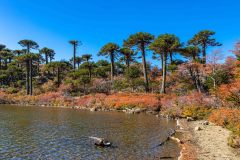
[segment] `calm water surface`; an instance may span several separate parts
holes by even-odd
[[[69,109],[32,107],[21,107],[1,105],[0,108],[0,159],[82,159],[86,160],[95,159],[153,159],[162,156],[166,156],[177,157],[179,153],[179,147],[173,142],[168,142],[164,145],[160,147],[156,147],[161,141],[165,140],[168,133],[175,126],[175,122],[157,118],[149,115],[129,115],[121,113],[93,113]],[[94,136],[107,138],[112,142],[114,146],[110,148],[99,148],[93,145],[93,142],[87,137]]]

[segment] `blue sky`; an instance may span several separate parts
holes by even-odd
[[[74,39],[81,40],[83,44],[78,50],[78,55],[89,53],[93,54],[95,58],[100,48],[106,43],[111,42],[115,42],[121,45],[123,39],[125,39],[131,34],[140,31],[149,32],[155,35],[166,33],[172,33],[177,35],[184,42],[191,38],[197,32],[203,29],[208,29],[216,31],[216,37],[219,42],[223,43],[222,49],[225,53],[232,48],[235,41],[240,39],[240,0],[117,0],[56,0],[1,0],[0,11],[0,43],[6,45],[11,49],[22,48],[16,43],[22,39],[31,39],[39,43],[40,47],[48,47],[53,49],[57,52],[56,60],[65,59],[69,59],[72,55],[72,49],[68,42],[69,40]],[[151,56],[147,57],[150,61]]]

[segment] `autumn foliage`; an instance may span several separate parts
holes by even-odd
[[[214,110],[212,113],[209,118],[210,121],[216,124],[227,128],[231,130],[235,133],[239,135],[240,137],[240,111],[239,109],[221,108],[222,109]]]

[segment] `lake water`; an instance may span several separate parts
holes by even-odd
[[[98,112],[94,113],[70,109],[56,108],[26,107],[21,107],[2,105],[0,107],[0,159],[85,159],[104,159],[102,160],[111,159],[158,159],[162,156],[167,157],[177,157],[179,154],[179,148],[177,144],[170,141],[162,146],[158,146],[161,142],[165,140],[170,130],[176,125],[174,121],[170,121],[163,119],[157,118],[151,115],[139,114],[141,115],[128,115],[123,113],[109,112]],[[101,148],[94,146],[94,142],[87,137],[94,136],[106,138],[113,143],[113,147],[107,148]]]

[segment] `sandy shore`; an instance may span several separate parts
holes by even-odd
[[[183,133],[182,136],[182,141],[184,142],[182,145],[183,150],[182,151],[182,155],[181,159],[186,159],[191,160],[189,159],[208,160],[240,160],[239,148],[238,150],[232,148],[227,145],[227,140],[231,132],[226,129],[223,128],[210,123],[210,124],[205,126],[205,125],[200,124],[204,121],[187,122],[186,120],[182,120],[181,123],[183,129],[179,130],[179,131]],[[202,130],[196,131],[195,130],[195,126],[199,126]]]

